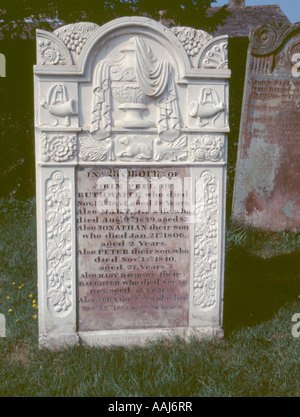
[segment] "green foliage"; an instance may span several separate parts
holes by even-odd
[[[1,2],[0,18],[4,20],[2,31],[8,37],[13,37],[34,34],[34,30],[37,26],[41,29],[50,30],[51,26],[55,23],[59,25],[81,21],[89,21],[97,23],[100,25],[118,17],[129,16],[147,16],[157,20],[161,18],[173,25],[186,25],[209,30],[221,23],[226,15],[225,6],[212,17],[206,16],[206,11],[216,0],[111,0],[99,1],[101,0],[78,0],[66,1],[58,0],[54,1],[24,0],[6,0]],[[23,25],[24,21],[30,25]]]

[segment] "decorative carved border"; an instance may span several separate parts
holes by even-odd
[[[71,250],[72,244],[72,236],[71,213],[72,196],[71,181],[65,177],[61,171],[58,170],[53,172],[51,176],[46,182],[46,210],[45,214],[46,226],[46,247],[47,269],[47,289],[48,307],[51,312],[57,315],[64,315],[72,310],[73,306],[71,301],[73,292],[72,283],[73,270],[72,269],[72,254]]]
[[[217,235],[219,187],[218,181],[211,171],[206,170],[202,173],[201,177],[196,179],[195,202],[195,213],[197,221],[195,225],[195,240],[194,263],[194,284],[193,299],[194,305],[198,305],[203,309],[210,309],[215,305],[216,301],[217,269],[218,235]]]

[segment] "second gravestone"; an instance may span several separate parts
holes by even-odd
[[[189,28],[175,28],[169,30],[148,18],[120,18],[101,27],[90,23],[81,23],[65,26],[52,33],[37,31],[37,64],[35,68],[35,100],[39,285],[39,329],[41,346],[55,347],[67,344],[120,345],[142,344],[147,340],[176,333],[182,337],[222,335],[225,206],[228,114],[228,92],[227,37],[214,38],[202,31]]]
[[[259,229],[274,231],[282,231],[286,229],[293,231],[300,231],[300,158],[299,135],[300,120],[299,116],[300,94],[299,62],[300,42],[300,23],[291,26],[275,23],[259,27],[251,33],[248,54],[239,142],[232,217],[235,221],[253,226]]]

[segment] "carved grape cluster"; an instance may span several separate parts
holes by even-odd
[[[65,43],[69,50],[76,51],[79,55],[81,51],[83,46],[87,39],[85,39],[77,33],[72,33],[71,35],[67,35],[65,39],[64,38],[64,43]]]
[[[69,50],[79,55],[81,52],[83,47],[87,40],[91,35],[98,27],[98,25],[92,23],[86,22],[81,22],[83,23],[73,24],[67,25],[62,28],[57,29],[54,33],[63,41]]]
[[[201,30],[197,30],[192,28],[186,27],[175,27],[171,29],[180,41],[185,49],[189,56],[194,56],[198,54],[203,45],[213,38],[212,36],[205,32]]]

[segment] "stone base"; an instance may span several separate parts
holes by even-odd
[[[126,330],[126,335],[124,330],[110,331],[89,331],[70,334],[59,334],[55,335],[49,334],[42,334],[39,340],[40,348],[46,348],[56,350],[78,345],[96,347],[123,346],[145,346],[150,342],[154,342],[166,338],[172,338],[178,336],[189,342],[191,337],[195,337],[200,340],[203,339],[222,338],[224,334],[222,327],[197,327],[195,328],[159,329],[135,330]]]

